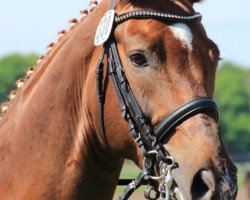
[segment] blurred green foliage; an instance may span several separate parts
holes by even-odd
[[[215,99],[219,105],[221,118],[220,125],[222,131],[222,135],[227,147],[230,152],[250,152],[250,69],[240,67],[232,63],[224,62],[219,68],[217,73],[216,82]],[[25,55],[17,54],[13,54],[0,59],[0,102],[6,101],[8,93],[13,89],[16,88],[15,83],[17,79],[24,77],[26,68],[34,65],[36,61],[36,55],[34,54]]]
[[[15,83],[17,79],[23,78],[25,74],[25,70],[29,67],[34,65],[36,61],[36,55],[34,54],[23,55],[19,54],[11,54],[0,59],[0,102],[3,102],[7,100],[7,96],[9,92],[10,91],[16,88]]]
[[[226,143],[227,147],[230,152],[250,152],[250,70],[246,68],[241,67],[231,63],[223,63],[220,67],[217,73],[216,83],[215,98],[219,106],[220,113],[221,117],[220,125],[222,132],[223,139]]]

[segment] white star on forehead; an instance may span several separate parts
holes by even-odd
[[[176,38],[180,40],[183,44],[185,46],[190,50],[192,50],[192,43],[193,35],[190,28],[186,24],[182,23],[176,23],[172,25],[171,24],[170,29],[173,33],[175,37]]]

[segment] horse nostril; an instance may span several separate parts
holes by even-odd
[[[202,169],[196,173],[193,179],[193,182],[191,187],[191,191],[192,199],[210,199],[212,196],[215,186],[215,181],[212,172],[208,170]]]

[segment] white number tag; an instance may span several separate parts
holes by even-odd
[[[106,41],[107,41],[110,35],[113,25],[114,21],[115,11],[113,10],[109,10],[109,11],[105,13],[105,14],[102,18],[97,28],[96,34],[95,36],[94,45],[97,46],[98,46],[102,44]]]

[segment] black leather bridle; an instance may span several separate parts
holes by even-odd
[[[130,88],[128,80],[126,78],[120,59],[116,44],[114,33],[115,26],[128,20],[133,19],[153,19],[176,23],[176,22],[189,23],[201,20],[201,15],[198,13],[182,15],[163,13],[151,10],[137,10],[115,16],[112,32],[106,41],[104,42],[102,55],[99,60],[96,71],[97,83],[97,95],[99,103],[100,128],[103,141],[107,144],[106,134],[105,133],[103,109],[105,97],[105,91],[103,91],[103,74],[104,58],[107,54],[109,72],[121,109],[122,117],[126,120],[128,127],[144,158],[144,168],[136,179],[129,183],[123,194],[118,199],[123,200],[128,199],[135,190],[143,184],[149,184],[157,193],[158,190],[153,182],[149,177],[154,174],[154,167],[156,159],[166,164],[172,165],[174,161],[166,150],[163,145],[166,140],[175,129],[180,124],[187,119],[199,113],[210,112],[214,113],[217,121],[219,117],[216,103],[211,98],[205,97],[201,97],[195,98],[182,105],[168,115],[155,127],[152,126],[149,121],[144,115],[141,110]],[[160,196],[156,194],[155,198],[150,197],[149,191],[146,191],[145,196],[149,199],[156,199]],[[109,10],[114,10],[114,0],[111,0]],[[128,183],[128,181],[120,180],[118,184],[124,185]],[[152,152],[157,152],[154,154],[150,153]]]

